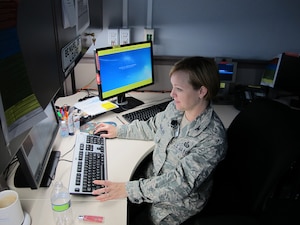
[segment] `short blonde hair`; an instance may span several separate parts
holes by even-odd
[[[199,57],[189,57],[181,60],[174,64],[174,65],[170,71],[169,76],[171,77],[175,71],[186,71],[189,75],[189,82],[196,91],[202,87],[200,86],[205,86],[208,91],[207,95],[205,96],[206,100],[212,100],[217,94],[219,90],[220,86],[220,81],[218,69],[216,63],[213,58]]]

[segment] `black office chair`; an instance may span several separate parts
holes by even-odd
[[[300,209],[298,203],[293,205],[293,209],[284,211],[290,213],[283,213],[283,208],[275,208],[270,205],[271,199],[274,200],[276,192],[281,188],[283,192],[293,200],[298,193],[294,193],[294,197],[287,191],[282,183],[293,165],[297,162],[299,166],[300,150],[300,137],[299,133],[300,123],[300,111],[292,110],[289,107],[278,102],[267,99],[257,99],[239,113],[230,125],[227,131],[228,137],[228,150],[226,158],[219,165],[214,173],[215,178],[213,190],[210,200],[202,212],[185,222],[184,224],[219,225],[219,224],[226,225],[283,224],[291,224],[290,217],[297,218],[295,224],[299,224],[298,213]],[[295,180],[300,178],[300,173],[291,178]]]

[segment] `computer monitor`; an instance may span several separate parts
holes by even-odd
[[[17,187],[25,186],[24,187],[38,188],[42,182],[43,175],[46,169],[52,149],[52,143],[56,135],[59,125],[53,103],[49,103],[44,110],[41,106],[31,88],[30,83],[22,63],[21,57],[15,56],[12,61],[6,60],[8,66],[10,61],[15,65],[13,71],[9,71],[9,76],[5,76],[1,77],[0,90],[0,174],[0,181],[5,182],[5,172],[13,160],[16,155],[20,165],[17,173],[15,177],[15,183]],[[50,170],[55,171],[56,166],[52,164]],[[8,72],[7,67],[0,68]],[[44,182],[49,184],[49,179]],[[31,142],[32,148],[29,148]]]
[[[237,62],[227,61],[218,61],[216,62],[218,67],[220,79],[220,89],[218,95],[219,98],[225,98],[228,96],[231,82],[232,83],[235,83],[236,79],[237,69]]]
[[[235,82],[236,78],[237,62],[233,62],[222,61],[218,62],[217,62],[220,78],[220,82],[228,83],[232,83]]]
[[[41,181],[36,177],[39,177],[24,169],[26,167],[30,168],[38,165],[37,169],[41,175],[43,174],[47,165],[51,151],[48,147],[52,144],[49,143],[56,137],[55,131],[59,128],[58,120],[54,120],[49,111],[49,105],[44,109],[41,107],[31,88],[30,83],[22,63],[21,57],[15,56],[11,60],[7,58],[6,65],[12,65],[8,62],[14,64],[13,70],[10,66],[0,68],[10,75],[1,77],[0,90],[0,169],[0,181],[4,183],[6,182],[5,172],[11,163],[16,161],[14,159],[16,155],[22,169],[18,169],[18,171],[22,171],[22,176],[15,176],[15,181],[22,186],[38,188]],[[27,160],[20,152],[25,151],[24,145],[25,146],[31,138],[35,148],[40,150],[33,153],[35,159],[31,160]],[[31,176],[37,178],[32,182],[27,182],[27,178],[30,178]],[[23,182],[24,178],[26,178],[26,182]],[[11,68],[12,71],[7,70]],[[57,115],[53,112],[55,117]]]
[[[6,51],[1,52],[0,57],[0,72],[1,76],[0,89],[0,127],[1,131],[0,138],[0,176],[4,173],[16,154],[24,140],[30,128],[36,123],[45,118],[45,114],[36,97],[32,90],[30,81],[28,77],[26,68],[22,54],[18,53],[17,50],[12,52]]]
[[[119,105],[118,111],[124,111],[135,107],[144,103],[143,102],[132,97],[125,97],[126,93],[140,88],[154,84],[153,61],[152,41],[147,41],[143,42],[133,43],[119,46],[113,46],[95,49],[95,62],[99,95],[100,100],[106,100],[114,97],[118,97],[115,103]]]
[[[289,93],[299,95],[300,91],[300,58],[298,54],[282,53],[276,57],[271,60],[270,61],[265,70],[261,80],[261,85],[270,87],[279,90],[289,92]]]
[[[269,87],[274,89],[277,93],[278,97],[294,97],[290,101],[289,105],[296,108],[300,108],[300,59],[299,54],[283,53],[276,57],[271,60],[270,61],[265,70],[261,80],[261,85]]]
[[[33,189],[36,189],[40,187],[48,187],[53,179],[59,159],[60,155],[60,151],[53,151],[53,144],[59,129],[59,121],[57,116],[55,107],[52,101],[47,105],[44,111],[47,117],[35,125],[31,128],[29,133],[26,137],[17,153],[17,157],[19,162],[19,166],[16,171],[14,179],[14,183],[16,187],[29,187]]]
[[[264,72],[262,77],[261,80],[260,84],[263,86],[272,87],[272,89],[275,85],[275,82],[277,74],[277,73],[279,66],[279,57],[277,57],[270,60],[270,61],[267,65]]]

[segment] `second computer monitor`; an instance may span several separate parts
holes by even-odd
[[[299,54],[283,53],[276,57],[271,60],[267,66],[261,80],[261,85],[266,86],[282,91],[290,92],[292,94],[300,95],[300,59]]]
[[[219,97],[224,98],[229,95],[229,90],[230,84],[235,83],[236,79],[237,69],[237,62],[227,61],[217,61],[218,70],[219,70],[220,85],[220,89],[218,95]]]
[[[148,41],[146,42],[142,42],[129,44],[118,46],[112,46],[104,48],[99,48],[95,50],[95,61],[97,77],[97,82],[100,100],[106,100],[116,96],[117,98],[116,102],[123,111],[144,103],[131,97],[125,97],[125,93],[147,86],[154,84],[153,63],[153,59],[152,42]]]
[[[236,78],[237,62],[233,62],[221,61],[222,62],[217,62],[220,78],[220,82],[229,83],[234,83]]]

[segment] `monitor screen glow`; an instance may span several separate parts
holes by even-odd
[[[220,78],[220,82],[235,82],[236,75],[237,63],[235,62],[230,62],[222,61],[217,63],[219,71]]]
[[[277,74],[278,68],[279,68],[280,60],[282,58],[278,57],[275,57],[277,58],[273,58],[266,67],[265,71],[264,72],[263,76],[261,80],[261,85],[271,87],[273,88],[274,87]]]

